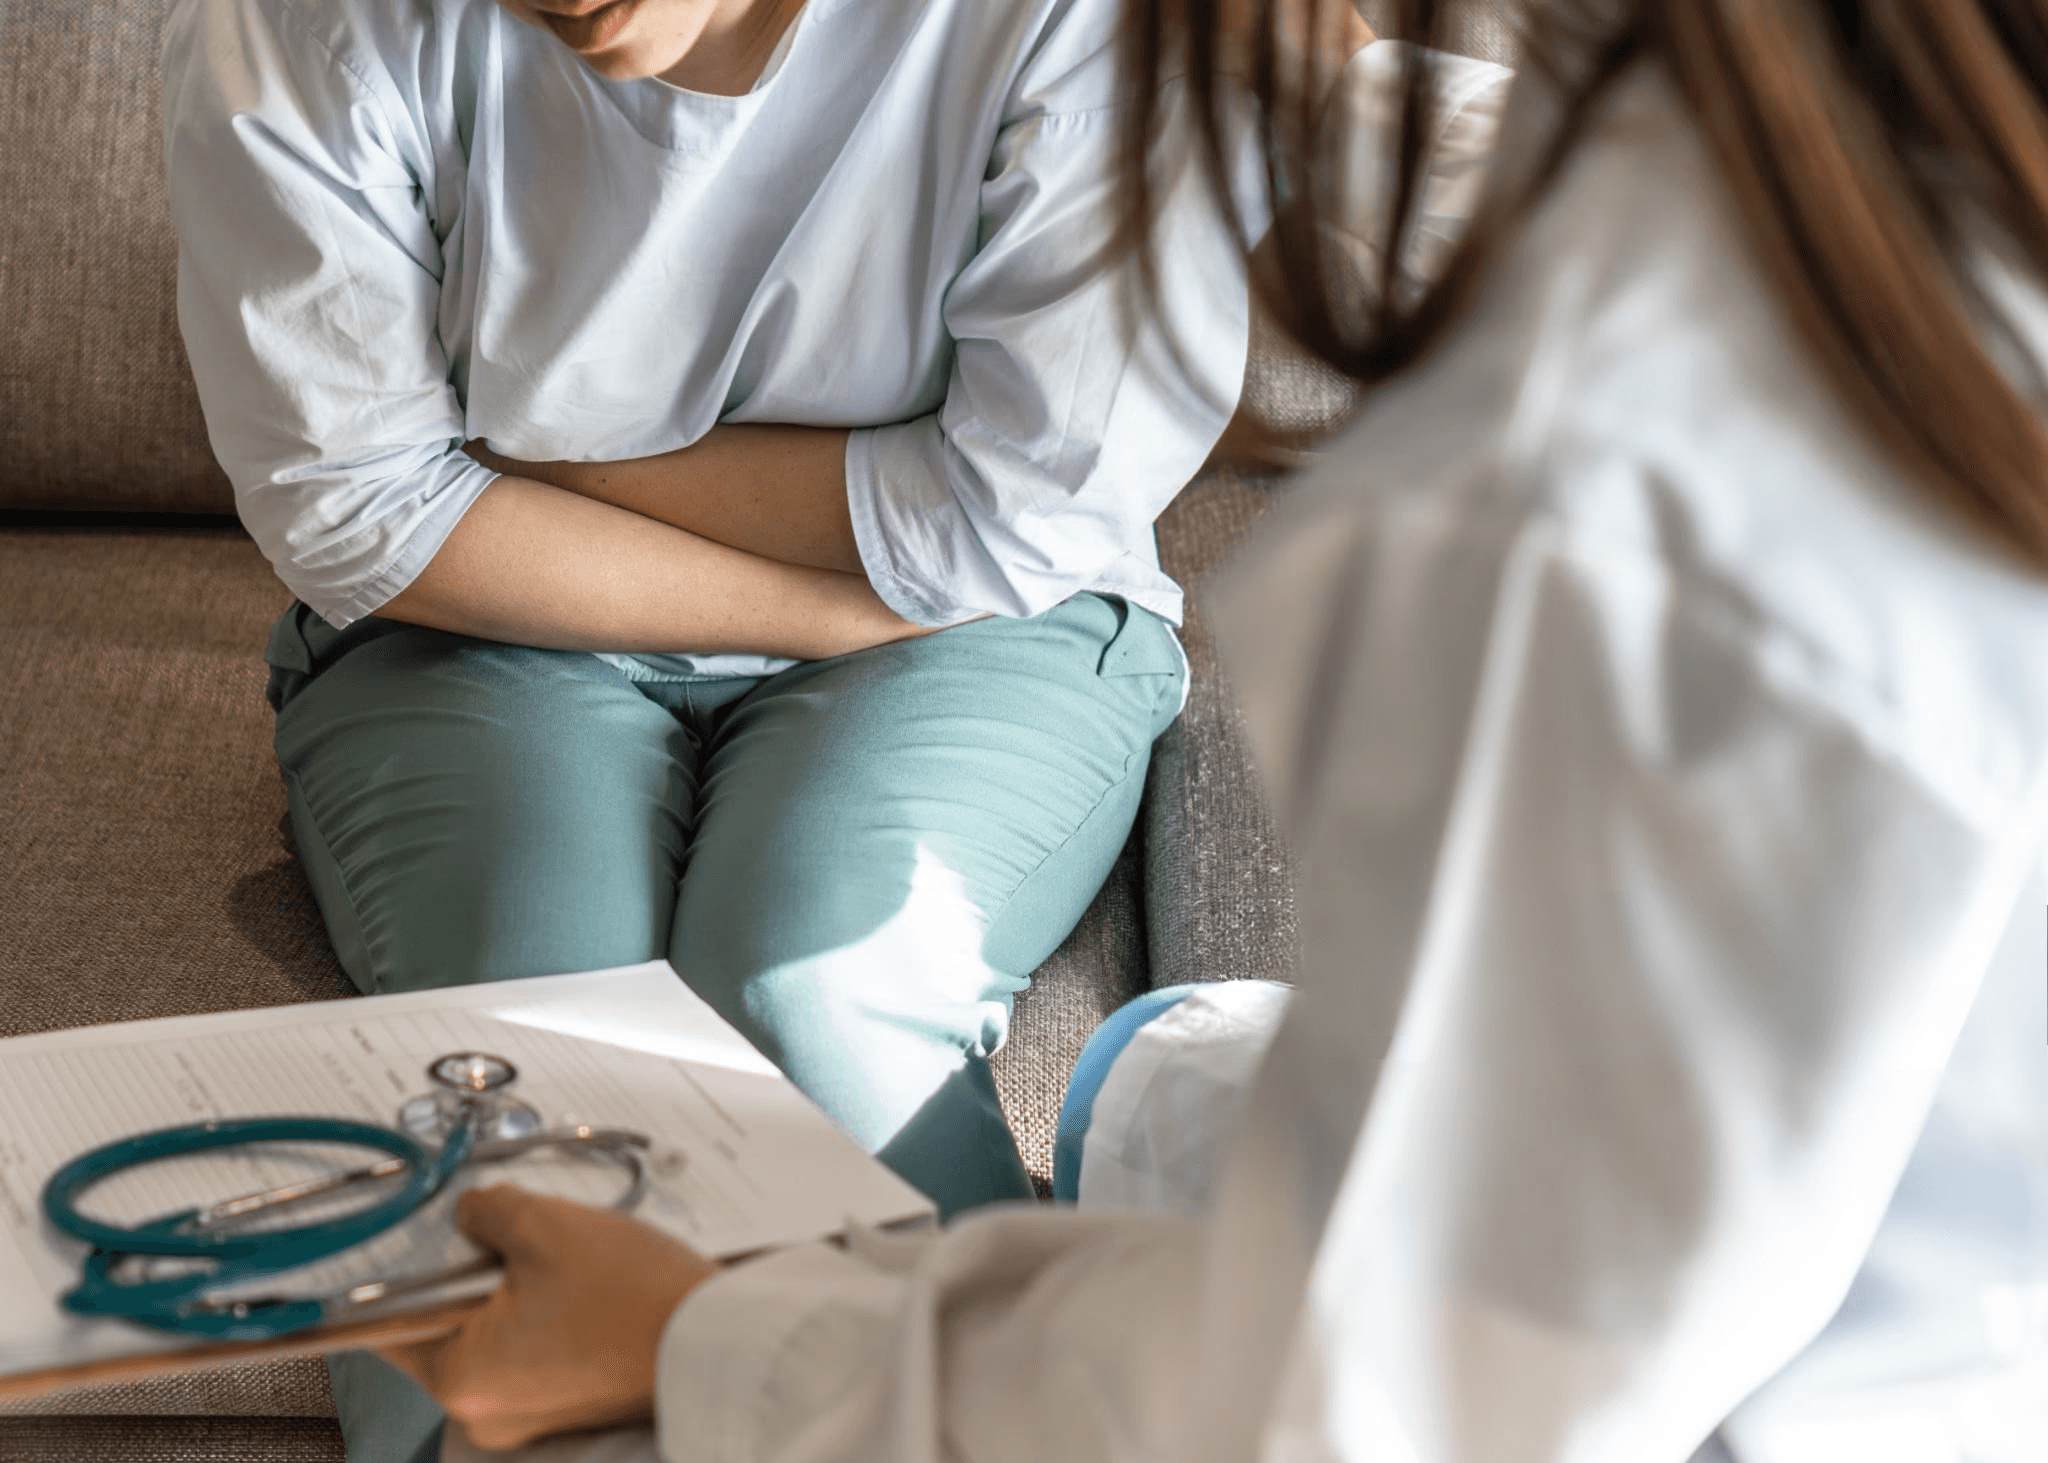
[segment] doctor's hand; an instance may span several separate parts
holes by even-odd
[[[475,1241],[502,1257],[505,1275],[498,1289],[447,1338],[382,1351],[384,1358],[412,1376],[482,1448],[517,1448],[548,1434],[644,1421],[653,1414],[656,1353],[669,1318],[681,1300],[720,1268],[682,1244],[625,1215],[502,1185],[463,1193],[457,1206],[458,1223]]]

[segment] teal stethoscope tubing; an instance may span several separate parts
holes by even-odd
[[[65,1308],[80,1314],[119,1317],[156,1328],[222,1339],[263,1339],[318,1323],[326,1307],[320,1299],[274,1299],[243,1303],[206,1300],[202,1293],[312,1263],[374,1237],[414,1213],[436,1195],[469,1154],[472,1134],[458,1124],[437,1153],[397,1129],[337,1118],[269,1117],[219,1120],[159,1129],[127,1137],[80,1155],[53,1174],[42,1192],[43,1213],[58,1230],[95,1247],[83,1266],[81,1284],[60,1299]],[[383,1151],[406,1164],[404,1183],[385,1200],[345,1215],[292,1228],[225,1234],[206,1228],[196,1207],[127,1227],[90,1218],[80,1211],[76,1201],[87,1188],[129,1167],[241,1144],[268,1142],[347,1144]],[[114,1280],[114,1268],[129,1255],[212,1261],[209,1266],[178,1276],[125,1283]]]

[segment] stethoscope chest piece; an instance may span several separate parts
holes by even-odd
[[[446,1054],[429,1065],[426,1074],[433,1088],[403,1103],[398,1114],[399,1127],[420,1141],[438,1148],[457,1127],[466,1128],[477,1141],[504,1141],[528,1138],[541,1132],[544,1126],[536,1110],[508,1093],[519,1077],[515,1065],[501,1057],[477,1051]]]

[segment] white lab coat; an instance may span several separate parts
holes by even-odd
[[[1256,749],[1299,856],[1306,951],[1299,991],[1256,1078],[1204,1216],[1014,1210],[971,1218],[942,1235],[811,1246],[732,1269],[684,1301],[664,1339],[657,1443],[668,1462],[1302,1463],[1681,1463],[1713,1432],[1754,1463],[2012,1463],[2048,1453],[2048,1083],[2042,1047],[2042,860],[2048,809],[2048,580],[1953,524],[1840,407],[1782,321],[1701,145],[1664,80],[1645,72],[1623,86],[1457,336],[1389,391],[1296,483],[1211,600]],[[2041,295],[1998,278],[2032,343],[2048,341]]]

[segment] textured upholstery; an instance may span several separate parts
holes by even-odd
[[[334,962],[309,891],[279,831],[285,803],[270,744],[261,652],[264,631],[288,597],[252,544],[233,526],[160,531],[10,529],[0,539],[0,731],[0,995],[0,1035],[155,1016],[339,998],[352,990]],[[148,1435],[149,1423],[85,1432],[108,1450],[65,1452],[52,1428],[26,1429],[19,1413],[331,1416],[325,1368],[305,1361],[147,1381],[0,1406],[0,1459],[227,1458],[226,1432],[172,1428],[156,1451],[111,1444]],[[305,1429],[277,1436],[239,1458],[328,1458]]]
[[[6,1460],[5,1429],[11,1419],[35,1416],[111,1416],[134,1417],[199,1416],[330,1418],[333,1414],[333,1399],[324,1365],[301,1359],[249,1365],[77,1389],[64,1393],[0,1405],[0,1460]]]
[[[330,1419],[155,1416],[0,1418],[0,1463],[344,1463],[341,1433]]]
[[[0,5],[0,346],[0,506],[231,512],[229,489],[208,448],[175,323],[174,248],[163,179],[157,59],[164,0],[23,0]]]
[[[1242,719],[1218,665],[1202,606],[1201,584],[1273,500],[1273,484],[1227,471],[1212,471],[1187,489],[1158,524],[1162,558],[1178,579],[1193,589],[1183,638],[1194,674],[1184,714],[1156,746],[1145,810],[1148,963],[1152,985],[1239,978],[1290,979],[1296,956],[1290,867],[1243,741]]]
[[[233,527],[171,531],[21,530],[0,533],[0,683],[13,689],[0,702],[0,864],[10,875],[0,894],[0,1035],[126,1019],[336,998],[349,993],[280,829],[285,800],[272,753],[261,654],[266,627],[289,599],[251,543]]]

